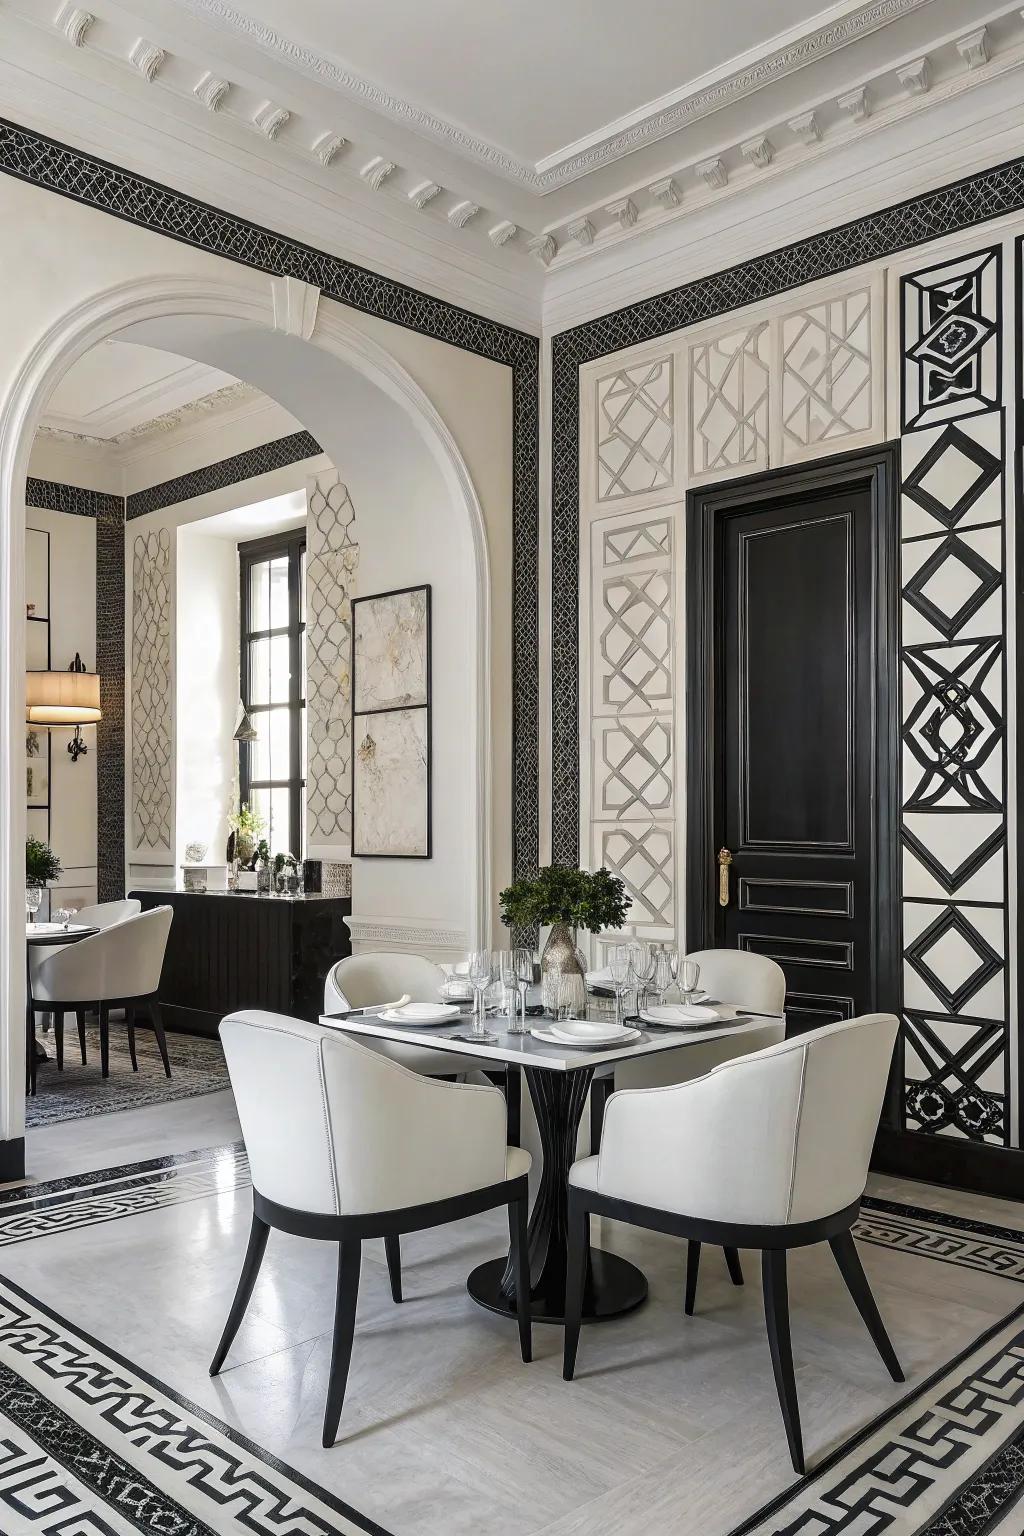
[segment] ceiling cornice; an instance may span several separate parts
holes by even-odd
[[[792,28],[707,74],[531,164],[516,157],[456,123],[395,94],[336,59],[286,37],[222,0],[173,0],[180,9],[243,40],[265,54],[357,102],[540,195],[547,194],[678,130],[931,3],[925,0],[839,0],[816,17],[811,27]]]

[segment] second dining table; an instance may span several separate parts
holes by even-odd
[[[675,1050],[741,1032],[766,1017],[738,1017],[717,1027],[686,1030],[641,1024],[638,1038],[624,1045],[580,1047],[510,1032],[505,1017],[488,1017],[489,1039],[474,1040],[468,1013],[440,1025],[425,1027],[387,1021],[374,1014],[349,1013],[321,1014],[320,1023],[350,1034],[421,1046],[479,1059],[482,1070],[521,1067],[534,1105],[543,1157],[539,1185],[529,1220],[528,1247],[533,1321],[556,1323],[564,1322],[567,1245],[568,1175],[576,1156],[579,1126],[596,1069],[634,1057]],[[618,1317],[640,1305],[647,1298],[647,1278],[637,1266],[617,1254],[592,1246],[589,1251],[582,1320],[595,1323]],[[488,1260],[471,1271],[466,1285],[475,1302],[495,1312],[515,1317],[514,1279],[509,1258]],[[555,1020],[544,1014],[527,1020],[533,1030],[548,1031]]]

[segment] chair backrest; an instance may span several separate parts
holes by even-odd
[[[813,1221],[845,1209],[862,1195],[898,1028],[894,1015],[874,1014],[835,1023],[718,1066],[707,1075],[680,1086],[614,1095],[609,1104],[601,1153],[601,1187],[629,1199],[711,1220],[770,1226]]]
[[[167,905],[130,917],[89,938],[61,947],[41,961],[33,973],[33,994],[39,1001],[90,1002],[148,996],[158,990],[173,912]]]
[[[419,955],[403,953],[380,952],[355,955],[338,961],[330,970],[325,981],[324,1012],[331,1013],[350,1008],[366,1007],[395,1000],[406,993],[413,1002],[437,1002],[445,977],[439,966]]]
[[[142,912],[141,901],[135,897],[117,900],[81,907],[75,915],[74,921],[83,925],[106,929]]]
[[[261,1011],[245,1011],[225,1017],[219,1029],[255,1188],[263,1197],[297,1211],[345,1215],[390,1210],[430,1198],[435,1181],[448,1181],[452,1190],[473,1188],[505,1177],[505,1107],[503,1097],[494,1089],[433,1082],[332,1029]],[[479,1154],[466,1153],[464,1141],[444,1134],[450,1118],[461,1128],[467,1116],[482,1114],[493,1130]]]
[[[711,995],[724,1002],[734,1002],[773,1013],[782,1013],[785,1001],[786,983],[782,968],[768,957],[734,949],[708,949],[690,953],[686,957],[700,965],[699,985]]]

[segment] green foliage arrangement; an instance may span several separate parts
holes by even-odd
[[[247,802],[243,802],[238,810],[230,814],[227,819],[229,829],[243,839],[255,843],[259,836],[265,829],[265,820],[260,813],[250,808]]]
[[[62,873],[62,864],[49,845],[31,835],[26,842],[26,883],[40,886],[57,879]]]
[[[506,926],[522,929],[562,922],[570,924],[574,929],[586,929],[594,933],[623,926],[630,905],[623,880],[604,867],[592,872],[561,866],[547,866],[539,870],[537,876],[516,881],[500,893],[501,918]]]

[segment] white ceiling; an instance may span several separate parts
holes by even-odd
[[[224,539],[234,543],[286,531],[299,526],[306,521],[307,507],[305,491],[298,490],[200,519],[187,525],[188,532],[198,536]]]
[[[286,0],[2,0],[0,87],[6,116],[367,266],[503,319],[535,329],[547,307],[578,303],[596,314],[612,288],[682,282],[685,250],[707,271],[739,259],[738,227],[757,250],[900,199],[999,158],[1019,127],[1024,14],[1015,0],[738,0]]]
[[[109,339],[91,349],[70,368],[52,392],[44,417],[43,426],[112,443],[150,427],[153,422],[238,384],[230,375],[167,352]]]
[[[593,136],[666,94],[692,89],[704,76],[726,74],[728,62],[753,49],[760,55],[780,31],[808,25],[823,7],[815,0],[718,0],[712,4],[675,0],[518,0],[500,5],[491,0],[272,0],[246,0],[236,6],[253,21],[320,54],[367,83],[450,122],[531,165],[564,155],[577,140]],[[200,3],[190,8],[197,14],[224,14],[224,8]]]

